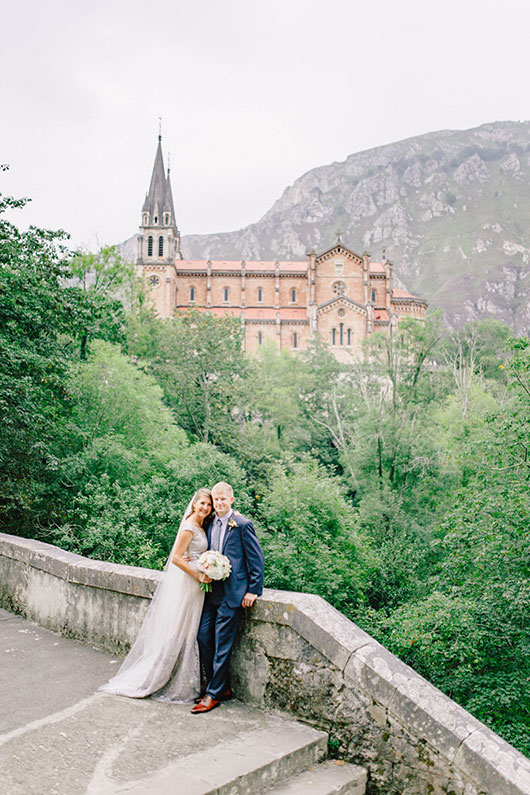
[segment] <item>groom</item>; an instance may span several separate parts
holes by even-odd
[[[221,552],[231,561],[231,574],[225,581],[212,581],[212,591],[206,593],[198,635],[198,642],[202,661],[208,681],[205,694],[191,711],[195,714],[207,712],[216,707],[224,700],[233,698],[229,683],[229,670],[230,658],[242,609],[251,606],[262,592],[264,575],[264,555],[250,520],[232,511],[234,499],[233,490],[229,483],[219,482],[211,489],[215,515],[208,531],[209,549]]]

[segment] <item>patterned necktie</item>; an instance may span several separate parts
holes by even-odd
[[[217,518],[214,523],[212,531],[211,542],[211,549],[215,551],[220,551],[220,541],[222,525],[221,519]]]

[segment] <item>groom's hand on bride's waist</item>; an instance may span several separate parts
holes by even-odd
[[[257,594],[246,593],[242,601],[242,607],[247,608],[245,607],[250,607],[253,605],[257,598]]]

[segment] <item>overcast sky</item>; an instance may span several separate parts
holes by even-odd
[[[3,0],[0,35],[0,162],[10,164],[9,173],[0,177],[0,193],[33,198],[29,206],[14,217],[19,225],[33,224],[70,231],[74,245],[89,247],[121,241],[135,233],[151,173],[161,115],[164,156],[171,152],[171,172],[177,219],[182,234],[232,231],[258,219],[293,181],[306,171],[358,151],[438,129],[465,129],[493,120],[530,119],[528,30],[530,11],[526,0],[443,0],[195,0]]]

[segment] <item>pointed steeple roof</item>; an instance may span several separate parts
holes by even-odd
[[[166,189],[165,210],[170,212],[171,214],[172,223],[176,223],[175,220],[175,215],[170,177],[169,160],[168,163],[167,176],[166,185]]]
[[[142,210],[144,212],[149,212],[150,216],[157,214],[162,217],[162,212],[167,211],[171,212],[172,221],[174,217],[173,203],[169,179],[166,180],[161,144],[161,134],[158,137],[158,143],[149,191],[146,197]]]

